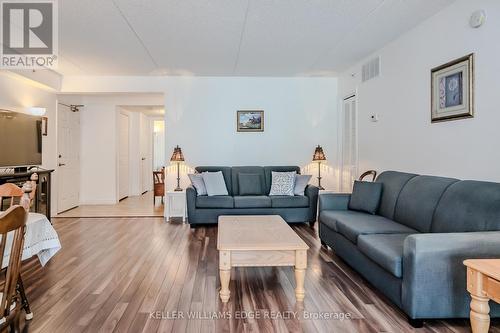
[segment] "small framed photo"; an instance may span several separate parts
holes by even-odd
[[[468,55],[432,69],[431,72],[431,121],[436,122],[460,119],[473,117],[474,93],[474,53]]]
[[[43,136],[47,136],[48,134],[48,118],[46,117],[42,117],[41,131]]]
[[[237,132],[264,132],[264,111],[260,110],[243,110],[241,111],[237,111]]]

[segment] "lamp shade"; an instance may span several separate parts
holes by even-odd
[[[183,162],[184,160],[183,154],[181,148],[178,146],[177,145],[174,149],[173,153],[170,160],[172,162]]]
[[[315,150],[313,157],[313,161],[322,161],[326,160],[326,157],[324,153],[323,148],[319,145],[318,145]]]

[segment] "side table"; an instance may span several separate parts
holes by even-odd
[[[173,217],[182,217],[182,222],[186,222],[187,215],[187,211],[186,194],[185,190],[181,191],[175,191],[167,191],[165,197],[166,196],[164,217],[167,222]]]

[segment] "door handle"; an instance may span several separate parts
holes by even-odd
[[[61,163],[59,163],[58,166],[65,166],[67,164]]]
[[[143,160],[143,161],[147,159],[143,157],[143,158],[140,159]]]

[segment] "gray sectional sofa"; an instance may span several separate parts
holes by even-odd
[[[198,196],[194,187],[190,186],[186,191],[187,198],[188,220],[192,227],[202,224],[210,224],[217,223],[219,215],[279,215],[289,223],[299,223],[308,222],[313,225],[316,221],[318,192],[318,188],[310,184],[306,187],[304,196],[268,196],[271,185],[271,171],[288,172],[292,171],[300,174],[300,168],[296,166],[241,166],[235,167],[201,166],[194,169],[199,173],[206,171],[211,172],[222,171],[229,196]],[[239,173],[260,175],[262,192],[258,195],[240,195]]]
[[[411,324],[417,327],[421,325],[423,319],[440,318],[469,318],[470,298],[466,290],[466,270],[461,261],[468,258],[500,258],[500,184],[476,181],[461,181],[457,179],[418,175],[392,171],[382,172],[376,181],[382,183],[381,201],[376,215],[348,210],[350,194],[324,194],[319,197],[319,234],[322,243],[331,247],[336,254],[344,260],[407,314]],[[500,317],[500,305],[491,303],[491,317]]]

